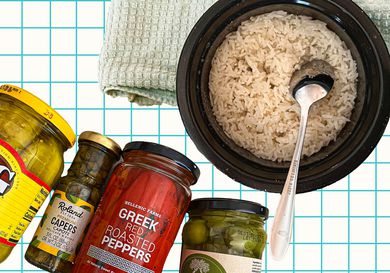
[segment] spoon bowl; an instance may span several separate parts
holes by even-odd
[[[294,99],[297,101],[301,108],[310,107],[316,102],[322,99],[327,96],[328,92],[324,87],[318,84],[309,84],[299,88],[293,95]]]

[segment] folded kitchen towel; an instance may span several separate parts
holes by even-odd
[[[164,103],[176,105],[175,85],[176,69],[181,50],[187,36],[196,22],[207,9],[216,1],[213,0],[113,0],[107,21],[106,36],[100,59],[99,79],[103,91],[114,96],[127,96],[130,101],[143,105],[150,105]]]
[[[386,43],[389,50],[390,50],[390,0],[352,0],[357,4],[364,10],[373,21],[376,25],[380,31]]]
[[[216,0],[112,0],[107,22],[105,41],[100,57],[99,72],[99,79],[102,90],[112,96],[123,96],[128,97],[129,101],[144,105],[152,105],[164,103],[176,105],[175,83],[177,63],[184,43],[187,36],[196,22],[201,16]],[[362,7],[373,20],[381,31],[390,48],[390,0],[353,0]]]

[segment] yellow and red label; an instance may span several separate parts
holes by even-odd
[[[2,139],[0,139],[0,243],[11,247],[15,246],[47,197],[51,189],[48,185],[27,169],[22,159],[15,149]]]

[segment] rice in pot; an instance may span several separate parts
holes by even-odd
[[[291,96],[289,90],[289,83],[293,72],[306,62],[315,59],[325,60],[334,67],[336,77],[334,87],[327,97],[311,107],[303,152],[306,157],[317,152],[336,138],[351,116],[356,96],[358,74],[355,61],[345,43],[321,21],[304,16],[299,16],[279,11],[253,17],[242,23],[236,31],[229,34],[217,50],[213,59],[209,80],[210,97],[214,115],[226,134],[238,145],[248,150],[258,157],[275,161],[290,161],[294,151],[299,125],[300,107]]]

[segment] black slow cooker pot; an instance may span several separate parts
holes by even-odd
[[[258,158],[229,139],[214,118],[210,104],[208,84],[211,61],[216,50],[228,33],[236,30],[240,23],[254,16],[278,10],[283,10],[289,13],[311,16],[327,23],[328,28],[337,33],[350,49],[357,64],[359,76],[358,87],[358,94],[351,120],[338,136],[337,140],[310,157],[303,159],[301,163],[297,192],[301,193],[318,189],[336,182],[354,170],[371,154],[381,137],[386,127],[390,111],[390,58],[388,50],[380,33],[368,16],[355,4],[349,0],[226,0],[220,0],[209,9],[199,20],[188,37],[181,55],[177,75],[177,100],[182,119],[189,135],[199,150],[219,169],[233,179],[253,188],[273,192],[281,192],[288,172],[289,162],[278,163]]]

